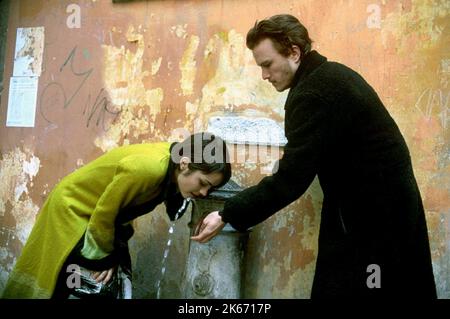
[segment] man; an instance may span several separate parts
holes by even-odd
[[[316,51],[311,51],[311,42],[306,28],[292,15],[277,15],[256,24],[247,34],[247,47],[252,50],[255,61],[261,67],[263,79],[270,81],[279,92],[290,89],[285,106],[285,132],[288,142],[276,173],[263,179],[258,185],[249,188],[227,201],[222,212],[211,212],[198,227],[199,233],[191,239],[205,243],[217,234],[227,222],[239,230],[244,230],[263,221],[301,196],[317,174],[324,194],[316,269],[311,298],[344,297],[415,297],[436,298],[436,293],[425,217],[420,195],[413,172],[408,148],[398,128],[372,87],[358,74],[342,64],[330,62]]]

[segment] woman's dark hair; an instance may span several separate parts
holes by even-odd
[[[282,14],[280,15],[276,15],[261,21],[256,21],[255,25],[247,32],[246,43],[247,47],[251,50],[259,44],[263,40],[267,38],[271,39],[276,50],[283,56],[288,56],[291,52],[293,44],[297,46],[301,49],[301,58],[311,50],[311,45],[312,41],[309,37],[307,29],[303,26],[297,18],[288,14]]]
[[[179,168],[179,162],[182,157],[187,157],[191,160],[188,166],[189,170],[194,171],[199,170],[206,174],[217,172],[223,174],[223,180],[221,184],[216,187],[219,188],[228,182],[231,177],[231,168],[229,155],[225,141],[216,135],[206,132],[202,132],[200,133],[193,134],[182,142],[175,145],[171,151],[171,159]]]

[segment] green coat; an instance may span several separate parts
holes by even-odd
[[[114,250],[115,228],[116,217],[122,209],[142,206],[161,193],[170,161],[170,142],[150,144],[141,144],[119,147],[103,155],[67,176],[52,190],[38,215],[36,223],[11,274],[4,292],[4,298],[48,298],[52,296],[61,267],[78,242],[84,237],[84,243],[81,251],[82,257],[91,260],[99,260],[111,254]]]

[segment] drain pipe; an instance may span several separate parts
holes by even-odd
[[[187,266],[186,270],[185,291],[185,298],[192,299],[241,299],[244,250],[248,239],[249,232],[238,232],[227,223],[220,233],[208,242],[203,244],[191,240],[190,242]],[[192,211],[190,226],[192,236],[193,234],[195,225],[207,214],[213,211],[221,210],[226,199],[233,196],[242,190],[238,184],[231,180],[221,188],[209,194],[209,196],[203,199],[195,199]]]

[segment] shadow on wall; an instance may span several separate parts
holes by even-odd
[[[8,20],[9,14],[9,8],[10,0],[2,0],[0,3],[0,97],[3,92],[4,83],[5,83],[3,77],[5,61],[5,56],[7,37]]]

